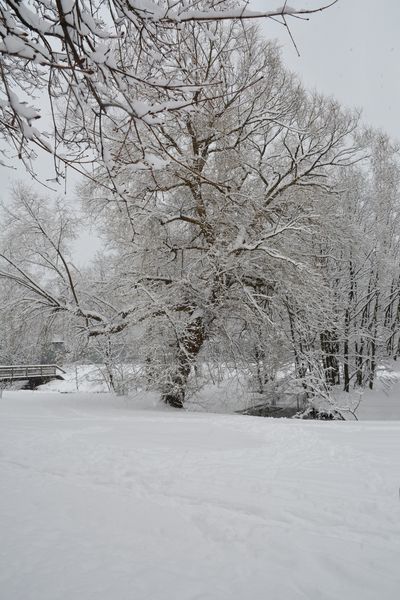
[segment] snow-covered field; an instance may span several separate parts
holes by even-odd
[[[311,422],[141,409],[131,401],[106,394],[69,394],[34,392],[5,392],[0,403],[0,551],[0,598],[4,600],[394,600],[400,597],[400,422]]]

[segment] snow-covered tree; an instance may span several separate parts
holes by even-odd
[[[169,55],[157,64],[159,75],[192,90],[191,105],[169,113],[167,120],[129,122],[122,113],[113,113],[113,123],[102,123],[102,161],[97,162],[90,181],[80,189],[85,212],[102,230],[106,250],[83,275],[72,264],[68,244],[74,230],[74,220],[61,204],[50,210],[44,201],[27,191],[18,194],[13,209],[8,211],[10,238],[19,242],[2,250],[0,275],[26,289],[26,303],[50,315],[64,314],[82,336],[95,340],[112,385],[116,352],[120,354],[121,344],[139,346],[143,383],[159,390],[165,403],[182,408],[190,391],[201,380],[201,367],[206,361],[225,364],[253,379],[253,389],[262,394],[280,394],[278,372],[291,373],[291,390],[308,401],[313,411],[321,398],[329,404],[332,387],[373,386],[378,362],[386,356],[397,357],[399,350],[399,317],[398,224],[399,177],[398,150],[385,136],[361,129],[358,113],[343,109],[335,100],[304,90],[295,77],[284,69],[276,45],[261,39],[256,28],[235,22],[198,21],[167,29],[163,34],[169,45]],[[138,89],[136,83],[126,82],[128,97],[155,107],[165,101],[165,90],[153,85]],[[132,49],[121,48],[121,60],[127,61]],[[151,69],[153,57],[143,57],[142,66]],[[93,113],[85,107],[87,122],[94,126]],[[21,241],[31,254],[21,251]]]
[[[286,3],[280,8],[263,12],[250,11],[244,2],[233,0],[169,1],[135,0],[3,0],[0,5],[0,137],[8,143],[1,148],[3,164],[13,164],[16,155],[34,175],[32,160],[41,149],[54,155],[55,179],[64,176],[66,164],[90,176],[92,162],[108,160],[103,141],[103,130],[123,121],[125,131],[134,130],[139,121],[150,127],[164,119],[168,113],[186,108],[193,103],[197,90],[183,81],[179,73],[168,74],[168,55],[173,48],[170,35],[189,26],[201,30],[208,23],[259,18],[279,19],[285,26],[289,17],[305,16],[323,9],[325,4],[317,2],[313,9],[290,8]],[[159,102],[146,102],[147,91],[157,89],[161,97]]]
[[[283,69],[275,46],[260,40],[256,29],[214,24],[200,31],[193,27],[177,33],[176,52],[169,55],[169,72],[186,73],[185,83],[198,86],[198,94],[190,112],[175,114],[164,124],[154,127],[144,143],[146,132],[141,130],[128,141],[115,131],[109,145],[114,179],[121,193],[112,196],[105,194],[102,183],[108,176],[108,171],[96,173],[97,186],[86,189],[85,205],[101,215],[110,240],[119,254],[119,282],[124,281],[126,295],[132,294],[132,306],[120,311],[117,320],[106,326],[116,331],[132,322],[151,321],[152,336],[158,328],[159,343],[158,352],[164,362],[152,355],[151,362],[162,366],[155,372],[165,400],[175,406],[182,406],[191,369],[207,344],[221,336],[238,346],[238,335],[248,347],[244,332],[273,330],[275,324],[270,315],[281,310],[291,285],[303,277],[308,264],[295,253],[304,235],[311,236],[317,229],[319,195],[330,193],[333,183],[332,171],[346,167],[358,159],[359,149],[352,139],[358,117],[342,110],[336,102],[305,93],[296,80]],[[149,148],[147,170],[137,165],[143,143]],[[211,83],[219,80],[213,91],[209,92]],[[97,326],[92,333],[102,332]]]

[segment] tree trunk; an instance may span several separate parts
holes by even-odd
[[[322,355],[322,359],[326,382],[330,386],[340,384],[340,375],[339,362],[337,357],[339,350],[339,344],[337,340],[337,336],[332,331],[326,330],[320,334],[320,340]]]
[[[350,361],[349,352],[349,344],[350,326],[351,320],[350,315],[350,311],[353,304],[356,292],[355,271],[353,262],[350,258],[349,265],[349,286],[347,306],[345,313],[344,334],[343,363],[344,391],[349,392],[350,382],[350,370],[349,365]]]
[[[175,408],[183,408],[184,406],[187,385],[192,366],[193,366],[206,338],[203,320],[200,316],[190,322],[187,326],[183,336],[179,339],[176,357],[176,361],[171,374],[162,394],[162,401]]]
[[[344,388],[344,392],[349,392],[350,377],[349,372],[349,328],[350,320],[349,311],[350,310],[346,309],[345,316],[345,329],[344,334],[343,357],[343,366]]]
[[[375,304],[373,312],[373,316],[371,324],[370,356],[370,365],[368,377],[369,385],[369,389],[373,390],[373,386],[376,372],[376,358],[377,342],[378,322],[379,300],[379,292],[377,291],[375,300]],[[378,281],[378,275],[377,277],[377,283]]]

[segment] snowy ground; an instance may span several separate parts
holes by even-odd
[[[336,399],[336,408],[355,410],[358,420],[400,420],[400,365],[394,362],[384,367],[380,367],[373,391],[365,390],[361,393],[355,390],[349,394],[343,393],[340,385],[334,395]],[[194,396],[189,396],[187,407],[189,411],[201,411],[223,413],[231,413],[248,407],[253,403],[259,403],[263,400],[250,395],[242,378],[233,371],[226,370],[221,379],[215,377],[210,381]],[[70,365],[65,367],[65,380],[55,380],[39,388],[43,391],[56,391],[65,393],[78,392],[107,392],[108,388],[102,373],[101,365]],[[140,387],[135,388],[134,382],[134,372],[140,367],[129,365],[121,365],[116,376],[123,377],[125,382],[129,381],[130,395],[135,402],[146,408],[156,407],[159,395],[155,393],[144,392]],[[343,410],[343,415],[349,420],[355,419],[351,411]],[[292,406],[297,406],[292,396],[289,401]]]
[[[360,420],[400,420],[400,365],[393,361],[392,363],[379,368],[373,390],[366,389],[361,392],[353,389],[350,394],[340,391],[335,393],[338,407],[342,408],[347,406],[355,410],[356,417]],[[343,411],[344,416],[351,421],[354,417],[349,411]]]
[[[5,392],[0,403],[0,597],[5,600],[396,600],[400,597],[400,422],[310,422],[140,409],[133,402],[102,394],[68,394],[36,392]]]

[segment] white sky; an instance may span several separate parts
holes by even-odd
[[[335,96],[344,106],[362,108],[365,122],[377,128],[383,129],[390,135],[400,140],[400,0],[338,0],[337,4],[325,11],[311,16],[309,23],[293,19],[289,21],[292,33],[300,52],[298,57],[285,28],[270,21],[263,21],[262,28],[268,37],[277,37],[281,46],[284,62],[288,68],[299,74],[307,88],[316,88],[319,92]],[[320,6],[323,0],[291,0],[287,3],[293,7],[307,8]],[[267,10],[277,3],[273,0],[252,0],[250,6],[255,9]]]
[[[289,20],[291,30],[301,55],[298,57],[285,28],[269,20],[259,22],[266,37],[278,39],[285,65],[300,76],[306,87],[316,89],[322,93],[335,96],[344,106],[362,108],[365,123],[384,130],[393,137],[400,139],[400,0],[338,0],[337,4],[324,12],[313,15],[308,22],[294,19]],[[97,236],[84,232],[77,245],[76,262],[85,262],[99,247]],[[3,198],[7,198],[12,182],[18,179],[30,180],[19,167],[15,173],[0,167],[0,181]],[[281,0],[251,0],[249,8],[263,10],[274,8]],[[290,0],[290,6],[306,8],[320,6],[324,0]],[[37,170],[44,177],[51,177],[51,161],[41,160]],[[74,186],[72,182],[68,189],[68,196],[74,197]],[[65,191],[60,188],[60,195]]]

